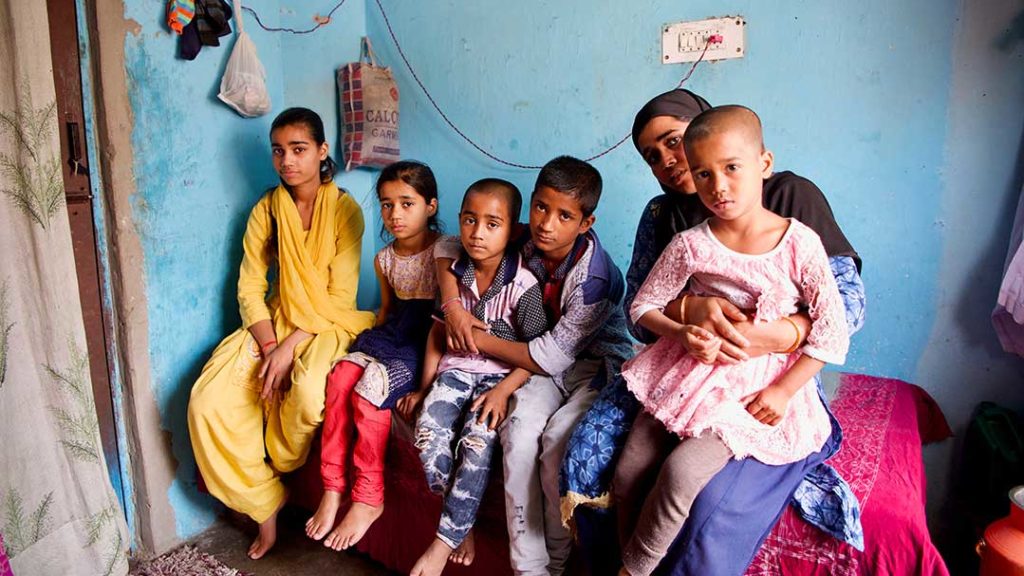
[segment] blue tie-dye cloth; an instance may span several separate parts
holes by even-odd
[[[619,376],[611,385],[604,388],[596,401],[572,435],[563,464],[560,480],[560,493],[564,496],[572,492],[595,501],[608,492],[616,463],[640,406]],[[860,522],[859,505],[849,486],[830,465],[822,463],[808,473],[794,492],[792,505],[805,520],[837,538],[863,551],[863,534]],[[838,423],[833,422],[834,429],[838,431]]]

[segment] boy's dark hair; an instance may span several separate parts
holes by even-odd
[[[560,156],[546,163],[538,175],[534,191],[543,186],[571,196],[579,202],[581,211],[584,218],[588,217],[593,214],[598,204],[602,190],[602,179],[598,170],[585,161],[569,156]]]
[[[308,129],[317,146],[321,146],[325,141],[324,125],[319,115],[315,112],[307,108],[297,107],[292,107],[281,112],[272,122],[270,133],[284,126],[303,125]],[[336,173],[337,167],[333,159],[328,155],[320,164],[320,178],[322,184],[332,181]]]
[[[509,207],[510,222],[514,223],[518,222],[522,206],[522,196],[520,190],[515,185],[508,181],[496,178],[485,178],[475,182],[469,186],[464,196],[463,207],[466,199],[472,194],[495,194],[501,196],[505,200]]]
[[[401,160],[388,165],[382,169],[375,185],[375,191],[379,198],[382,185],[389,182],[401,181],[415,190],[428,204],[432,200],[438,200],[437,183],[433,172],[426,164],[412,160]],[[436,232],[442,232],[441,226],[436,213],[428,218],[428,228]],[[385,239],[386,231],[382,224],[381,237]]]
[[[730,128],[735,128],[745,133],[746,137],[752,140],[764,151],[763,133],[761,121],[758,115],[751,109],[740,105],[724,105],[711,108],[701,113],[690,123],[684,134],[684,147],[692,146],[696,142]]]

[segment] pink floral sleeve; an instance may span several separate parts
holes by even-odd
[[[808,228],[796,248],[799,265],[799,285],[801,292],[801,299],[807,305],[812,324],[804,346],[800,352],[821,361],[833,364],[843,364],[849,347],[849,340],[844,305],[822,244],[818,236]]]
[[[637,323],[642,316],[652,310],[662,311],[669,302],[677,297],[685,287],[692,274],[690,255],[686,239],[686,232],[675,236],[662,253],[636,295],[630,310],[630,318],[633,323]]]

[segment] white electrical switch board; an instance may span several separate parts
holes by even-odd
[[[681,22],[666,25],[662,27],[663,63],[667,64],[697,61],[707,45],[707,50],[703,60],[709,61],[744,57],[745,49],[745,19],[741,16],[732,16],[697,21]],[[722,42],[707,44],[712,37],[719,37]]]

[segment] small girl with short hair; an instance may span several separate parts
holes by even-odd
[[[375,327],[361,334],[350,347],[350,354],[334,367],[327,379],[327,403],[322,438],[321,467],[324,493],[316,514],[306,524],[306,534],[317,541],[327,535],[324,545],[335,550],[346,549],[358,542],[383,511],[384,493],[383,469],[393,407],[402,411],[401,399],[417,387],[437,290],[433,252],[436,243],[443,240],[436,217],[438,204],[436,179],[427,165],[413,161],[400,161],[383,168],[376,185],[384,230],[394,239],[376,255],[374,266],[381,290],[381,306],[377,314]],[[335,519],[345,493],[350,487],[352,504],[344,518],[335,527]],[[349,488],[350,459],[353,482]]]
[[[623,574],[638,576],[652,573],[685,523],[696,495],[729,460],[752,457],[772,466],[798,461],[819,450],[831,433],[830,419],[813,385],[807,386],[826,362],[842,364],[848,349],[845,310],[820,237],[799,221],[780,217],[763,206],[761,189],[773,166],[773,155],[764,149],[760,120],[749,108],[726,105],[700,113],[684,134],[684,147],[700,200],[713,215],[709,220],[674,237],[639,290],[629,313],[635,323],[662,337],[624,365],[622,376],[643,407],[630,433],[614,479],[623,552]],[[699,344],[711,350],[706,359],[713,362],[722,340],[700,327],[670,320],[664,309],[687,285],[689,294],[722,297],[753,313],[757,322],[784,319],[806,305],[812,322],[805,344],[797,324],[792,348],[785,353],[760,356],[736,363],[705,363],[692,351]]]

